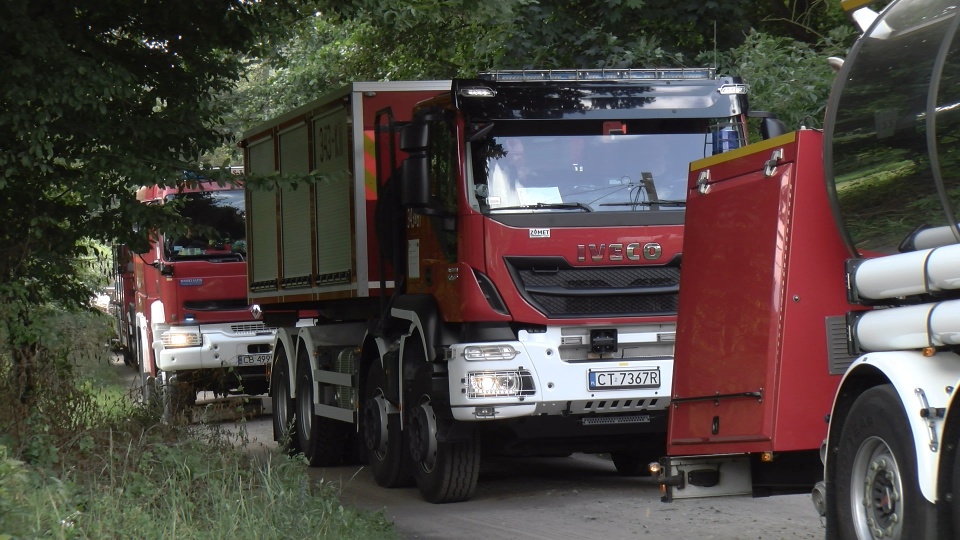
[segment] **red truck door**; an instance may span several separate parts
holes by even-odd
[[[694,163],[691,168],[680,292],[673,399],[669,430],[669,455],[681,455],[781,451],[818,448],[826,433],[826,420],[840,375],[848,362],[844,339],[835,342],[828,337],[843,329],[843,315],[849,310],[842,275],[847,252],[833,224],[822,174],[821,133],[810,130],[793,133]]]

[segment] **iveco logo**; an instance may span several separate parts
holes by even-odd
[[[577,246],[577,256],[579,262],[586,262],[588,256],[593,262],[600,262],[606,259],[610,261],[637,260],[643,258],[647,260],[658,260],[662,254],[662,248],[659,243],[651,242],[646,244],[634,243],[624,244],[620,243],[608,244],[581,244]]]

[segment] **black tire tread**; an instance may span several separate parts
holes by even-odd
[[[467,440],[443,443],[438,444],[438,456],[434,470],[428,473],[418,466],[417,471],[417,484],[422,496],[426,501],[437,504],[460,502],[467,500],[473,496],[476,487],[479,474],[480,456],[480,443],[478,438],[474,436]]]
[[[311,423],[311,434],[304,433],[303,422],[296,422],[299,447],[306,459],[310,467],[319,467],[340,465],[343,459],[344,449],[348,435],[347,424],[329,418],[313,415]],[[312,399],[313,392],[311,368],[305,354],[302,358],[298,358],[297,367],[298,392],[297,399]],[[300,410],[299,405],[296,409],[298,414]]]

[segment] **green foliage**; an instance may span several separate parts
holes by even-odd
[[[17,400],[0,401],[0,538],[223,538],[252,539],[327,538],[362,539],[397,538],[383,515],[358,512],[342,507],[336,485],[309,481],[303,461],[278,454],[254,455],[246,453],[244,435],[231,435],[217,426],[159,423],[160,411],[133,404],[127,385],[132,371],[105,355],[104,338],[111,322],[105,315],[94,313],[81,317],[52,313],[47,328],[53,335],[49,343],[61,358],[56,362],[41,362],[37,376],[38,398],[32,408],[23,407]],[[9,391],[11,370],[0,370],[0,393]]]
[[[277,4],[220,0],[132,3],[121,0],[63,2],[59,1],[0,2],[0,53],[5,73],[0,82],[0,210],[5,217],[0,233],[0,332],[5,338],[0,362],[10,362],[17,371],[18,387],[10,396],[25,401],[32,399],[35,355],[39,352],[44,304],[53,303],[76,310],[83,307],[99,284],[87,270],[92,261],[103,260],[99,245],[120,241],[143,251],[147,245],[147,233],[155,227],[175,228],[179,220],[174,208],[164,205],[144,205],[136,200],[134,190],[142,185],[179,183],[184,170],[198,168],[200,154],[233,136],[217,127],[226,104],[214,99],[232,88],[239,76],[238,54],[253,51]]]
[[[783,113],[789,125],[796,126],[805,116],[820,118],[832,77],[825,62],[826,55],[841,54],[851,42],[852,31],[836,2],[825,0],[792,0],[783,2],[672,0],[489,0],[359,0],[341,1],[317,0],[315,13],[290,25],[290,39],[267,55],[248,61],[246,78],[229,98],[234,113],[229,121],[235,133],[315,98],[352,80],[417,80],[467,77],[492,69],[704,66],[719,65],[721,72],[740,74],[752,85],[758,107]]]
[[[751,107],[756,110],[773,111],[786,123],[788,130],[798,129],[801,124],[811,127],[822,127],[827,98],[833,83],[834,75],[826,60],[828,56],[841,56],[855,36],[852,28],[842,27],[831,31],[828,36],[814,46],[785,37],[780,37],[754,31],[749,34],[743,44],[719,56],[721,72],[741,76],[750,86]]]

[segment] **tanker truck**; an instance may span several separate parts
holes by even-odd
[[[960,121],[959,55],[956,43],[960,14],[956,2],[940,0],[894,0],[877,13],[866,1],[841,2],[864,32],[844,60],[834,59],[838,73],[829,101],[823,130],[804,129],[691,164],[669,435],[668,456],[650,467],[658,473],[665,500],[691,496],[812,491],[815,507],[826,519],[827,539],[924,539],[960,537],[960,400],[954,398],[960,381],[960,228],[960,178],[951,167],[960,154],[954,123]]]
[[[318,467],[365,459],[381,487],[417,485],[425,501],[443,503],[467,500],[476,488],[481,453],[565,455],[574,452],[608,453],[620,474],[638,475],[663,452],[671,387],[687,164],[692,160],[734,149],[746,143],[746,84],[708,69],[500,71],[474,79],[353,83],[244,133],[246,174],[266,181],[247,192],[249,295],[268,326],[279,328],[270,367],[274,437]]]

